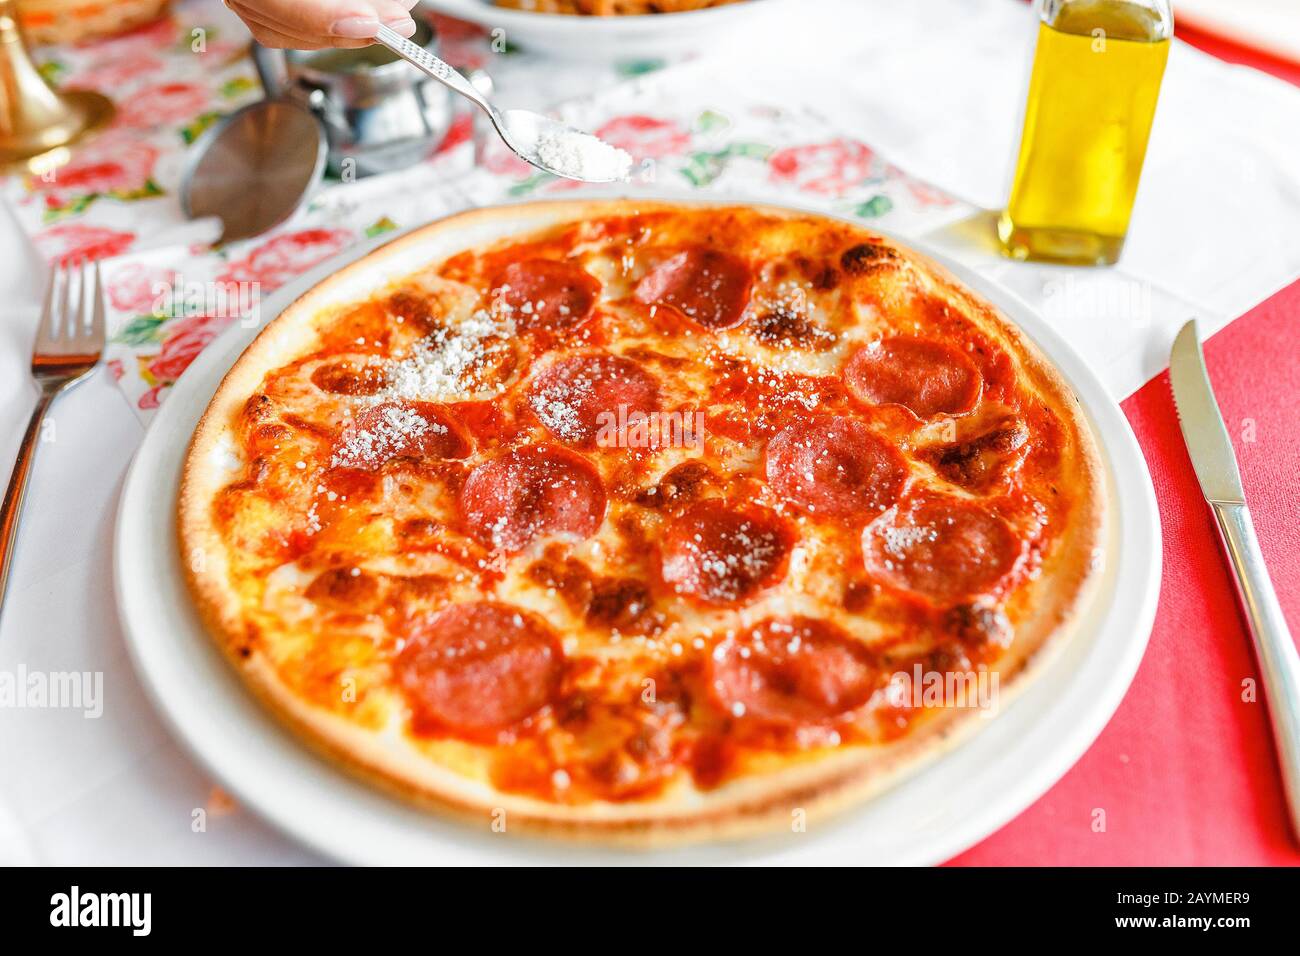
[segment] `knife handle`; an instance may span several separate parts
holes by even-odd
[[[1244,504],[1211,502],[1234,571],[1239,597],[1248,623],[1265,688],[1275,742],[1294,834],[1300,840],[1300,659],[1266,569],[1248,509]]]

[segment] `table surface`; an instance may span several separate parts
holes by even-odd
[[[13,712],[0,718],[0,745],[9,766],[23,768],[0,786],[0,862],[119,863],[312,863],[320,861],[229,803],[163,728],[125,662],[126,650],[115,617],[111,580],[112,530],[122,479],[143,427],[108,376],[98,374],[56,404],[39,451],[7,607],[0,628],[0,667],[111,672],[102,718],[87,721],[76,711]],[[1241,685],[1257,675],[1211,524],[1182,446],[1164,374],[1137,391],[1122,405],[1148,457],[1165,528],[1164,576],[1157,622],[1144,663],[1126,699],[1096,744],[1053,789],[1013,822],[954,861],[963,864],[1300,863],[1287,831],[1263,702],[1242,701]],[[1292,539],[1300,481],[1300,436],[1296,410],[1300,394],[1300,286],[1298,281],[1233,323],[1206,343],[1207,361],[1239,458],[1266,558],[1293,630],[1300,627],[1300,552]],[[0,284],[6,291],[0,337],[0,463],[12,460],[32,396],[26,369],[43,265],[0,203],[5,256],[0,261]],[[1288,64],[1192,36],[1221,56],[1295,79]],[[205,833],[191,829],[194,809],[210,813]]]

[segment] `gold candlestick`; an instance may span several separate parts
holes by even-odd
[[[67,162],[71,155],[70,147],[107,124],[114,114],[113,103],[101,94],[90,91],[57,92],[50,87],[31,61],[18,25],[15,0],[0,0],[0,169],[24,168],[37,175]]]

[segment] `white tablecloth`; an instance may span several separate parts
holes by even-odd
[[[271,831],[246,810],[225,811],[212,783],[170,736],[143,696],[127,659],[111,592],[112,535],[118,492],[142,425],[111,380],[101,373],[58,402],[39,452],[0,634],[0,672],[101,671],[104,683],[103,717],[88,720],[75,710],[0,708],[0,862],[101,863],[306,863],[318,859]],[[1179,45],[1171,57],[1128,248],[1118,270],[1078,270],[1007,263],[994,254],[983,219],[953,226],[924,238],[1034,301],[1099,371],[1119,400],[1164,367],[1173,329],[1192,313],[1200,315],[1208,333],[1300,274],[1300,91],[1251,71],[1227,66]],[[913,0],[909,3],[823,0],[763,49],[719,51],[713,68],[796,109],[809,104],[913,173],[987,209],[1002,202],[1014,144],[1031,34],[1028,8],[1008,0]],[[0,472],[13,458],[33,396],[26,369],[42,279],[41,265],[6,208],[0,205],[0,409]],[[544,99],[586,92],[529,81],[551,75],[544,60],[513,69],[505,93],[514,104],[549,105]],[[205,832],[191,830],[196,808],[210,809]]]

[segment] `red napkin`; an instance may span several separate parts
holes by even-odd
[[[1146,457],[1160,509],[1164,541],[1161,592],[1156,622],[1143,663],[1124,701],[1096,743],[1060,782],[1020,817],[952,862],[968,865],[1300,865],[1300,849],[1290,836],[1262,688],[1215,528],[1185,450],[1165,372],[1122,404]],[[1300,634],[1300,316],[1299,281],[1229,325],[1205,344],[1207,366],[1238,457],[1246,493],[1270,573],[1293,634]],[[1242,700],[1246,680],[1255,683],[1254,702]]]

